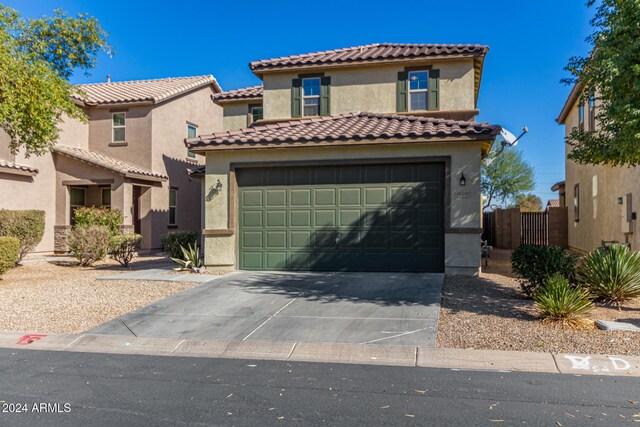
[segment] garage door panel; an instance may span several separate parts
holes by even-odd
[[[266,211],[266,228],[273,227],[285,227],[287,224],[286,220],[287,216],[287,210],[276,211],[272,210],[270,211]]]
[[[290,218],[290,227],[304,227],[306,228],[311,227],[311,218],[312,210],[293,210],[289,212]]]
[[[444,168],[442,164],[404,164],[400,165],[337,166],[281,168],[272,173],[265,168],[258,172],[252,169],[246,177],[244,168],[237,171],[240,203],[239,260],[241,269],[294,270],[411,271],[443,271],[444,265]]]

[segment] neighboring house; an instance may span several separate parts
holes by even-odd
[[[551,208],[557,207],[561,207],[559,199],[551,199],[547,202],[545,210],[548,211],[550,207]]]
[[[553,191],[558,190],[569,209],[568,222],[568,240],[570,249],[586,253],[602,245],[602,241],[616,241],[630,244],[632,249],[640,250],[640,230],[636,229],[635,213],[640,196],[640,167],[621,167],[586,165],[578,164],[566,158],[572,148],[565,143],[565,180],[552,186]],[[575,127],[589,131],[597,129],[598,123],[596,119],[598,104],[597,96],[590,96],[586,102],[580,103],[581,88],[575,85],[556,121],[565,127],[567,137]]]
[[[213,76],[190,77],[79,85],[84,94],[74,99],[88,117],[87,124],[72,119],[62,124],[60,137],[51,153],[38,157],[11,154],[8,147],[8,135],[0,132],[0,209],[40,209],[46,212],[45,234],[35,252],[66,252],[66,236],[73,223],[73,212],[79,206],[107,206],[120,209],[124,215],[124,230],[137,232],[143,235],[142,249],[161,248],[160,236],[172,230],[201,230],[201,181],[189,176],[187,170],[197,166],[203,160],[185,149],[183,139],[222,130],[222,108],[212,100],[221,90]]]
[[[205,187],[205,264],[220,269],[285,270],[421,271],[473,275],[480,271],[480,165],[501,127],[474,121],[484,61],[488,47],[476,45],[376,44],[251,62],[251,71],[264,82],[261,95],[259,87],[235,90],[215,97],[224,110],[225,131],[185,140],[190,150],[206,156]],[[262,119],[257,120],[251,106],[262,105]]]

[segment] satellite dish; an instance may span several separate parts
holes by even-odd
[[[509,131],[503,128],[502,129],[500,133],[500,134],[504,140],[507,145],[512,146],[516,146],[519,138]]]

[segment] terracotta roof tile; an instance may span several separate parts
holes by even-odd
[[[258,85],[249,87],[232,90],[220,93],[215,95],[214,98],[216,102],[221,102],[236,101],[245,100],[262,99],[263,95],[263,85]]]
[[[549,207],[559,207],[560,205],[560,200],[558,199],[549,199],[547,205]]]
[[[473,56],[484,56],[488,51],[489,47],[476,44],[418,44],[396,43],[379,43],[332,50],[288,56],[256,61],[249,64],[252,71],[257,72],[272,69],[294,67],[298,66],[369,62],[385,60],[396,60],[458,55]]]
[[[168,178],[166,175],[150,171],[123,161],[109,157],[103,154],[84,149],[57,144],[53,148],[54,152],[104,168],[125,176],[135,176],[156,178],[164,180]]]
[[[84,84],[75,86],[85,94],[75,94],[73,98],[91,105],[130,103],[146,102],[151,103],[158,103],[206,85],[213,85],[217,91],[221,91],[220,87],[214,77],[210,75],[201,76],[157,79],[102,83]]]
[[[31,175],[35,175],[39,173],[38,169],[29,166],[17,164],[15,163],[0,159],[0,172],[3,169],[9,170],[24,174]]]
[[[381,114],[361,112],[333,116],[312,118],[261,125],[240,130],[221,132],[184,140],[188,148],[220,148],[250,145],[276,145],[294,143],[332,142],[350,140],[410,139],[470,137],[480,139],[494,138],[499,132],[501,127],[489,124],[391,114]]]

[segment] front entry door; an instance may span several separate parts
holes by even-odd
[[[132,203],[134,232],[141,235],[140,205],[140,199],[142,191],[142,188],[138,186],[133,186],[133,199]]]

